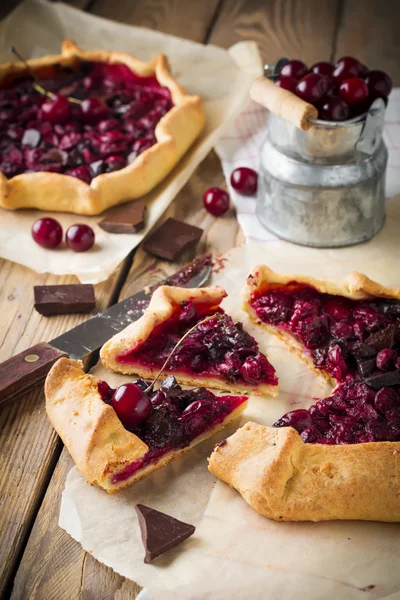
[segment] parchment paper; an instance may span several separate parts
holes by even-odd
[[[208,473],[206,458],[217,440],[226,437],[229,431],[225,430],[194,451],[113,497],[87,484],[74,467],[69,474],[62,499],[60,525],[98,559],[119,573],[146,587],[153,600],[170,599],[222,600],[251,598],[255,600],[293,600],[301,595],[311,600],[324,598],[346,600],[400,598],[399,545],[400,525],[394,524],[351,522],[305,523],[276,523],[261,516],[251,509],[237,493]],[[223,304],[230,314],[243,322],[250,333],[256,337],[263,351],[267,351],[280,379],[281,392],[276,399],[252,397],[241,421],[253,420],[270,425],[290,408],[310,406],[313,397],[323,397],[331,390],[326,382],[314,376],[303,363],[277,340],[252,325],[239,307],[239,293],[249,269],[262,261],[278,271],[329,277],[343,276],[351,270],[359,270],[387,285],[400,286],[400,274],[397,261],[400,254],[400,205],[394,203],[389,206],[387,225],[370,243],[351,248],[329,250],[307,249],[284,242],[275,244],[250,245],[228,252],[225,269],[214,277],[230,294]],[[138,501],[197,525],[196,533],[182,545],[150,566],[143,563],[143,551],[134,506]],[[102,367],[96,367],[94,373],[112,383],[126,379],[109,373]]]
[[[88,253],[76,254],[64,247],[51,251],[43,249],[33,242],[30,231],[33,221],[47,213],[31,210],[13,212],[0,209],[0,256],[25,265],[37,271],[58,274],[74,274],[83,282],[97,283],[106,279],[127,254],[136,247],[162,214],[219,138],[224,128],[246,103],[251,84],[262,71],[261,61],[255,42],[239,43],[227,50],[210,45],[206,46],[143,28],[123,25],[88,14],[60,3],[36,0],[29,0],[20,5],[0,26],[0,62],[14,60],[9,48],[14,44],[25,57],[35,57],[60,52],[61,41],[69,36],[85,49],[111,49],[129,52],[143,60],[150,60],[157,53],[164,52],[168,57],[174,75],[189,93],[200,95],[204,99],[207,121],[206,128],[196,143],[166,180],[145,197],[148,204],[148,219],[146,229],[137,235],[107,234],[96,225],[103,217],[87,217],[57,213],[52,214],[62,223],[64,231],[73,223],[82,222],[90,224],[96,233],[96,246]]]

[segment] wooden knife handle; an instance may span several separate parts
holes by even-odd
[[[46,343],[40,343],[14,356],[0,364],[0,406],[6,403],[17,395],[27,391],[39,383],[45,378],[51,367],[57,360],[67,354]]]

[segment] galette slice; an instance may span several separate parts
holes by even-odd
[[[123,385],[115,390],[109,387],[107,383],[83,372],[81,362],[62,357],[52,368],[47,377],[45,385],[46,407],[48,417],[69,451],[78,469],[90,484],[94,484],[112,493],[126,487],[176,458],[207,438],[239,416],[246,406],[247,400],[246,396],[216,396],[204,388],[182,390],[173,377],[166,378],[157,391],[145,392],[149,384],[141,380]]]
[[[217,389],[239,392],[249,392],[262,395],[269,394],[274,395],[278,394],[278,381],[273,367],[264,354],[261,353],[255,339],[245,331],[241,323],[236,323],[219,306],[226,294],[222,288],[214,287],[189,289],[169,286],[162,286],[155,291],[148,307],[141,318],[116,335],[103,346],[100,353],[103,364],[114,371],[126,374],[136,374],[145,378],[155,377],[178,342],[182,340],[165,367],[165,373],[173,374],[180,383],[191,385],[201,385]]]
[[[392,371],[391,376],[384,376],[400,384],[400,367],[394,347],[397,343],[397,333],[400,322],[400,289],[387,288],[359,273],[353,272],[343,279],[321,280],[301,275],[279,275],[263,264],[254,268],[248,277],[243,293],[243,308],[254,322],[283,339],[312,369],[320,373],[333,383],[355,376],[377,378],[378,390],[383,372]]]

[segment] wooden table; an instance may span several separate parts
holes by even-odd
[[[37,389],[0,410],[0,528],[1,536],[0,559],[0,597],[58,600],[81,598],[85,600],[128,600],[136,597],[139,587],[99,563],[57,526],[60,502],[66,476],[73,463],[46,417],[42,389]],[[298,57],[310,64],[319,60],[335,60],[341,55],[354,55],[372,68],[382,68],[392,75],[395,85],[400,85],[400,3],[396,0],[176,0],[70,0],[71,5],[103,17],[150,28],[196,41],[228,47],[239,40],[254,39],[258,44],[264,60],[272,63],[281,56]],[[0,259],[0,361],[38,342],[49,340],[80,322],[85,317],[73,316],[43,318],[33,310],[33,284],[74,283],[76,278],[37,274],[19,265]],[[211,251],[216,254],[226,251],[239,243],[240,234],[233,209],[221,219],[215,219],[202,208],[202,194],[207,187],[225,185],[217,156],[212,152],[199,167],[163,217],[173,216],[203,227],[205,232],[196,252]],[[106,283],[95,286],[100,310],[177,270],[178,264],[168,264],[151,258],[139,248],[135,254],[129,255]],[[15,6],[17,0],[5,0],[0,9],[0,18]],[[193,259],[194,253],[182,257],[180,265]]]

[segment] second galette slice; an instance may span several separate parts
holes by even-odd
[[[260,352],[257,342],[250,334],[245,331],[241,323],[236,323],[221,309],[220,304],[227,293],[222,288],[214,287],[189,289],[169,286],[160,286],[154,293],[148,307],[141,318],[116,335],[104,345],[101,351],[101,358],[105,366],[115,371],[126,374],[136,374],[146,378],[152,378],[156,376],[178,341],[182,340],[170,359],[164,371],[175,376],[180,383],[192,385],[200,385],[229,391],[276,395],[278,391],[278,381],[273,367],[264,354]],[[203,322],[208,317],[212,317]],[[188,333],[194,327],[193,331]]]

